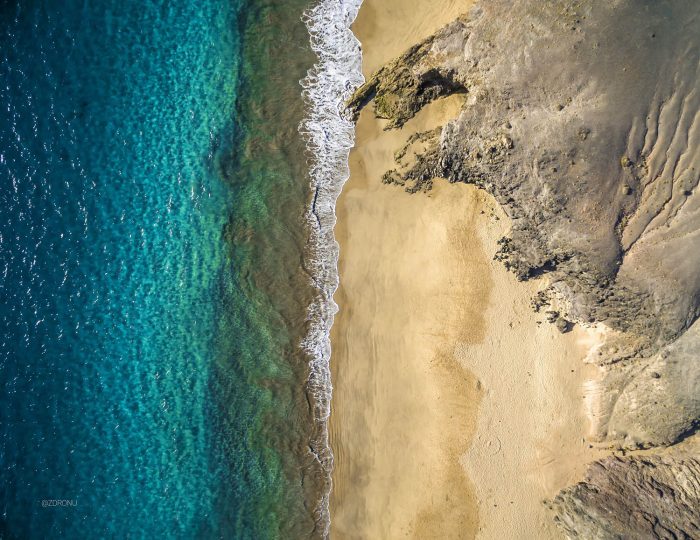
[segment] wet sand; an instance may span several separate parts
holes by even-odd
[[[508,233],[508,220],[492,198],[474,187],[437,180],[431,192],[409,195],[401,187],[381,184],[382,173],[394,167],[394,154],[412,133],[437,127],[456,115],[465,96],[453,96],[430,105],[399,131],[383,132],[384,121],[374,119],[371,106],[362,112],[357,128],[357,144],[350,157],[351,175],[338,202],[336,236],[340,245],[340,287],[335,297],[340,308],[332,332],[333,398],[329,433],[335,457],[331,508],[332,538],[560,538],[541,501],[583,474],[584,464],[600,455],[584,441],[586,426],[583,404],[584,357],[592,341],[582,329],[563,335],[530,308],[530,299],[545,283],[520,283],[493,259],[498,239]],[[353,28],[362,44],[365,75],[469,9],[470,1],[427,2],[398,0],[366,0]]]

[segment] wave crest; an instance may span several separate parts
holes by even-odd
[[[349,28],[358,14],[362,0],[322,0],[304,13],[303,19],[309,31],[311,47],[317,56],[317,61],[301,82],[303,89],[302,95],[307,107],[306,116],[298,128],[306,143],[312,199],[306,213],[310,232],[308,250],[305,263],[314,287],[317,293],[308,309],[309,331],[300,344],[310,359],[307,389],[317,426],[309,448],[321,466],[324,482],[321,497],[314,511],[318,531],[324,538],[328,537],[330,524],[329,505],[333,456],[329,443],[327,426],[332,392],[330,365],[331,349],[330,332],[338,307],[333,299],[339,280],[337,267],[339,248],[334,236],[336,201],[349,174],[349,153],[354,144],[355,124],[343,114],[344,105],[354,90],[364,82],[361,67],[362,58],[360,44]]]

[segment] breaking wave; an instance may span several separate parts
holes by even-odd
[[[305,264],[317,293],[308,310],[309,330],[302,342],[303,350],[311,357],[307,389],[317,425],[310,448],[325,474],[323,490],[315,512],[315,517],[322,536],[327,538],[330,524],[329,503],[333,457],[329,444],[327,425],[332,391],[330,367],[331,348],[330,331],[338,308],[333,299],[339,280],[337,267],[339,248],[334,236],[336,201],[349,174],[349,153],[354,144],[355,126],[343,113],[344,104],[356,88],[364,82],[361,67],[362,56],[359,42],[350,30],[350,26],[357,16],[362,0],[322,0],[304,13],[304,21],[309,31],[311,47],[317,56],[317,61],[302,81],[303,97],[307,107],[306,116],[299,129],[306,142],[312,198],[306,214],[310,232],[308,251]]]

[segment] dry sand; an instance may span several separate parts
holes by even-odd
[[[594,338],[579,328],[564,336],[532,311],[529,300],[545,283],[520,283],[492,258],[499,238],[508,233],[508,221],[491,197],[470,185],[450,185],[439,179],[430,193],[409,195],[402,188],[381,184],[381,174],[394,166],[393,154],[413,132],[434,128],[456,114],[464,97],[454,96],[430,105],[400,131],[386,132],[368,107],[358,121],[356,147],[351,156],[351,176],[338,202],[336,236],[340,244],[340,287],[335,298],[340,307],[332,332],[333,395],[330,434],[335,460],[331,506],[331,534],[334,539],[453,538],[560,538],[541,502],[581,476],[586,463],[601,455],[584,441],[586,423],[583,410],[584,357]],[[365,0],[354,29],[362,43],[366,74],[468,9],[470,1]]]

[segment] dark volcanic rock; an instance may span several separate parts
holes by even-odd
[[[459,50],[467,36],[465,26],[458,23],[445,28],[440,32],[408,50],[403,56],[381,69],[368,81],[355,92],[348,105],[349,114],[356,120],[362,107],[374,99],[376,116],[389,120],[388,128],[400,127],[420,110],[423,106],[440,97],[465,91],[468,80],[461,78],[461,71],[443,63],[443,59],[435,56],[433,46],[437,45],[442,51],[449,52],[454,59],[460,61]]]
[[[700,537],[700,461],[693,458],[674,458],[654,456],[650,457],[620,458],[610,457],[591,466],[584,481],[561,492],[551,504],[557,515],[556,521],[570,538],[593,539],[637,539],[692,540]]]

